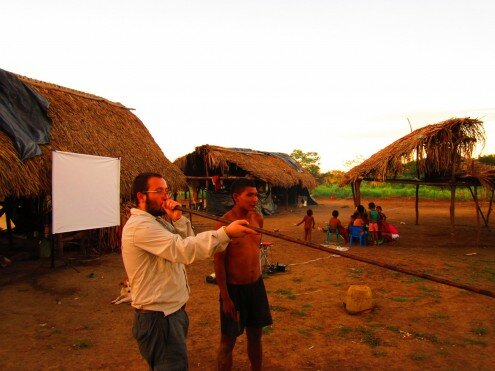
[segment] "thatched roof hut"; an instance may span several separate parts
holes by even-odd
[[[162,173],[168,181],[172,190],[186,187],[184,174],[167,159],[142,122],[123,105],[94,95],[21,76],[16,76],[23,82],[31,87],[50,102],[48,114],[52,122],[51,143],[41,146],[43,154],[26,160],[22,162],[13,145],[12,140],[0,131],[0,200],[8,196],[23,197],[32,197],[51,193],[51,151],[55,150],[94,155],[121,158],[121,193],[123,200],[128,200],[133,179],[139,172],[150,171]]]
[[[495,187],[495,172],[493,167],[479,163],[471,157],[476,146],[485,142],[485,134],[482,120],[468,118],[454,118],[418,129],[401,138],[374,154],[367,160],[351,169],[344,175],[340,185],[352,185],[355,205],[360,204],[360,184],[362,180],[403,183],[408,184],[438,186],[451,188],[452,194],[451,219],[453,218],[453,205],[455,194],[455,187],[460,186],[472,187],[483,186],[491,192],[493,200],[493,191]],[[416,177],[409,179],[404,178],[401,173],[406,163],[415,160],[417,165]],[[485,218],[485,225],[489,221]]]
[[[177,159],[173,162],[188,176],[203,175],[233,175],[244,176],[248,175],[276,186],[287,188],[298,185],[304,188],[313,188],[318,184],[313,176],[294,162],[292,166],[281,158],[283,154],[236,148],[227,148],[218,146],[206,145],[196,147],[195,151]]]
[[[348,171],[341,180],[341,185],[351,184],[361,179],[384,181],[388,179],[396,179],[409,161],[418,160],[420,179],[429,182],[443,182],[452,180],[452,171],[459,180],[463,175],[460,159],[470,159],[475,146],[485,140],[482,120],[467,118],[452,118],[452,119],[418,129],[401,138],[374,154],[370,158]],[[490,180],[481,176],[480,180],[487,181],[490,185]]]
[[[300,196],[310,200],[308,189],[314,188],[317,184],[313,176],[286,154],[281,153],[267,152],[238,148],[228,148],[210,145],[197,146],[194,152],[177,159],[174,163],[185,173],[189,183],[197,183],[205,179],[205,186],[200,188],[207,189],[209,180],[212,176],[216,176],[226,181],[230,181],[238,177],[249,177],[265,183],[277,198],[277,203],[285,202],[285,205],[294,204],[298,202]],[[221,209],[211,209],[211,212],[219,213]],[[221,203],[218,199],[213,203]]]

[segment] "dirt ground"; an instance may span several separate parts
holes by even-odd
[[[269,237],[274,244],[271,250],[271,261],[286,264],[288,271],[267,276],[265,280],[274,321],[274,325],[264,330],[264,370],[401,369],[429,369],[452,370],[462,369],[493,370],[495,366],[495,299],[385,269]],[[146,362],[141,358],[131,332],[133,311],[128,304],[113,305],[109,302],[119,294],[119,283],[125,275],[120,254],[104,254],[96,259],[78,260],[67,266],[58,260],[56,269],[50,269],[48,260],[20,261],[0,270],[0,369],[5,370],[147,370]],[[348,252],[495,292],[495,233],[483,227],[480,246],[476,245],[476,220],[473,202],[456,203],[456,236],[450,238],[449,202],[420,201],[420,225],[415,225],[414,200],[379,200],[390,222],[400,229],[400,239],[394,243],[380,246],[352,247]],[[214,270],[212,260],[191,264],[187,269],[192,292],[186,308],[190,318],[188,341],[190,368],[194,370],[214,370],[217,345],[219,341],[218,288],[205,282],[205,277]],[[372,289],[374,304],[373,311],[356,315],[348,315],[341,304],[349,285],[366,284]],[[265,228],[294,237],[302,237],[302,226],[295,227],[305,214],[306,208],[296,208],[265,218]],[[321,204],[313,208],[318,227],[324,225],[333,209],[339,210],[342,221],[347,221],[352,209],[351,200],[318,200]],[[234,370],[249,370],[245,336],[241,336],[234,352]],[[194,216],[193,223],[198,230],[209,229],[214,223]],[[317,229],[313,235],[313,242],[324,243],[325,234]]]

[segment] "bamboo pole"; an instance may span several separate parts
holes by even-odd
[[[329,248],[313,243],[300,240],[277,232],[273,232],[265,229],[248,225],[247,227],[259,233],[267,235],[290,242],[306,246],[311,248],[329,253],[339,255],[354,260],[377,266],[394,271],[422,278],[428,280],[479,294],[495,298],[495,293],[489,290],[481,289],[458,283],[438,277],[385,263],[375,260],[355,255],[334,249]],[[202,212],[191,210],[181,207],[176,207],[183,212],[190,212],[199,216],[226,224],[230,224],[232,221]]]

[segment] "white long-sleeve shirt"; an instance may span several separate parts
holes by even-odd
[[[202,232],[195,236],[189,220],[183,216],[172,225],[161,218],[157,218],[142,210],[133,208],[131,212],[131,216],[123,228],[122,237],[122,255],[125,268],[131,286],[132,306],[137,308],[164,312],[166,316],[180,309],[188,300],[190,291],[184,265],[190,264],[195,260],[205,259],[225,250],[230,240],[223,227],[215,231]]]

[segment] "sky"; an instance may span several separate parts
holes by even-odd
[[[350,164],[366,158],[415,129],[454,117],[470,117],[483,119],[487,140],[485,146],[476,150],[473,156],[495,154],[495,0],[372,0],[298,0],[206,0],[181,1],[153,0],[5,0],[0,15],[0,68],[29,77],[97,95],[135,109],[133,113],[141,119],[170,161],[182,156],[205,144],[290,153],[295,149],[318,153],[322,172],[336,169],[347,170]]]

